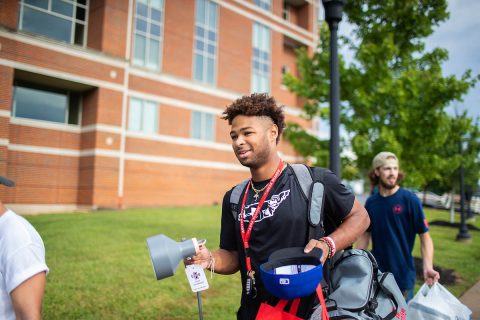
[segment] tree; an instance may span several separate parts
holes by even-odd
[[[354,61],[348,64],[340,57],[340,71],[342,124],[349,134],[350,141],[344,141],[343,146],[349,145],[356,157],[355,166],[363,177],[370,167],[372,156],[385,149],[395,152],[402,162],[402,169],[408,173],[406,184],[425,187],[431,182],[441,180],[443,169],[449,167],[449,159],[439,155],[441,149],[449,140],[449,130],[444,129],[449,126],[451,118],[445,110],[453,101],[462,101],[462,97],[474,86],[478,78],[468,70],[460,77],[442,75],[442,62],[449,58],[447,51],[439,48],[427,52],[422,40],[433,32],[433,27],[448,18],[446,0],[419,1],[415,0],[352,0],[347,2],[345,13],[349,22],[353,25],[356,39],[342,39],[341,45],[348,45],[354,53]],[[290,74],[285,76],[284,83],[293,91],[308,100],[304,107],[307,118],[318,116],[325,118],[326,112],[324,105],[328,100],[329,71],[328,60],[328,33],[324,25],[321,29],[321,41],[316,52],[311,56],[303,49],[298,50],[298,78]],[[286,131],[286,137],[296,147],[300,128]],[[313,144],[316,152],[309,152],[303,145],[301,155],[319,154],[318,144]]]
[[[446,128],[449,137],[444,145],[439,151],[439,156],[449,160],[447,165],[443,169],[439,179],[433,182],[437,192],[441,193],[450,191],[453,189],[459,191],[459,168],[463,163],[465,175],[465,185],[474,189],[478,184],[480,177],[480,129],[479,120],[473,121],[464,111],[463,114],[458,115],[449,119],[449,124]]]

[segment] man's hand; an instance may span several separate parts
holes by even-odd
[[[186,265],[197,264],[201,265],[204,269],[208,267],[209,267],[210,260],[211,258],[211,254],[207,247],[203,245],[199,247],[199,252],[194,256],[184,259],[184,264]]]
[[[322,265],[323,265],[328,256],[329,248],[327,244],[323,241],[312,239],[311,239],[305,247],[304,250],[305,253],[308,253],[316,247],[321,249],[323,252],[323,256],[322,254],[321,261]]]
[[[424,277],[424,281],[430,286],[432,285],[440,279],[440,274],[432,268],[426,269],[428,268],[425,268],[423,273]]]

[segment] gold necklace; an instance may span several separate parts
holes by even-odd
[[[252,197],[254,197],[255,201],[257,201],[259,196],[259,193],[265,190],[268,185],[268,182],[263,188],[259,189],[256,189],[253,184],[253,182],[250,183],[250,184],[252,188],[252,189],[255,193],[256,194]]]

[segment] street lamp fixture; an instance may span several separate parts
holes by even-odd
[[[325,11],[325,19],[329,25],[330,35],[330,128],[331,132],[330,137],[330,168],[340,179],[341,175],[340,152],[340,139],[339,135],[340,119],[340,89],[339,74],[338,51],[337,40],[338,26],[341,20],[342,20],[343,8],[346,2],[345,0],[322,0]]]

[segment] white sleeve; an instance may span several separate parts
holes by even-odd
[[[41,272],[48,272],[48,268],[45,262],[45,251],[43,245],[36,244],[32,242],[16,250],[10,255],[7,258],[4,265],[4,275],[7,292],[10,294],[14,289],[26,280]]]

